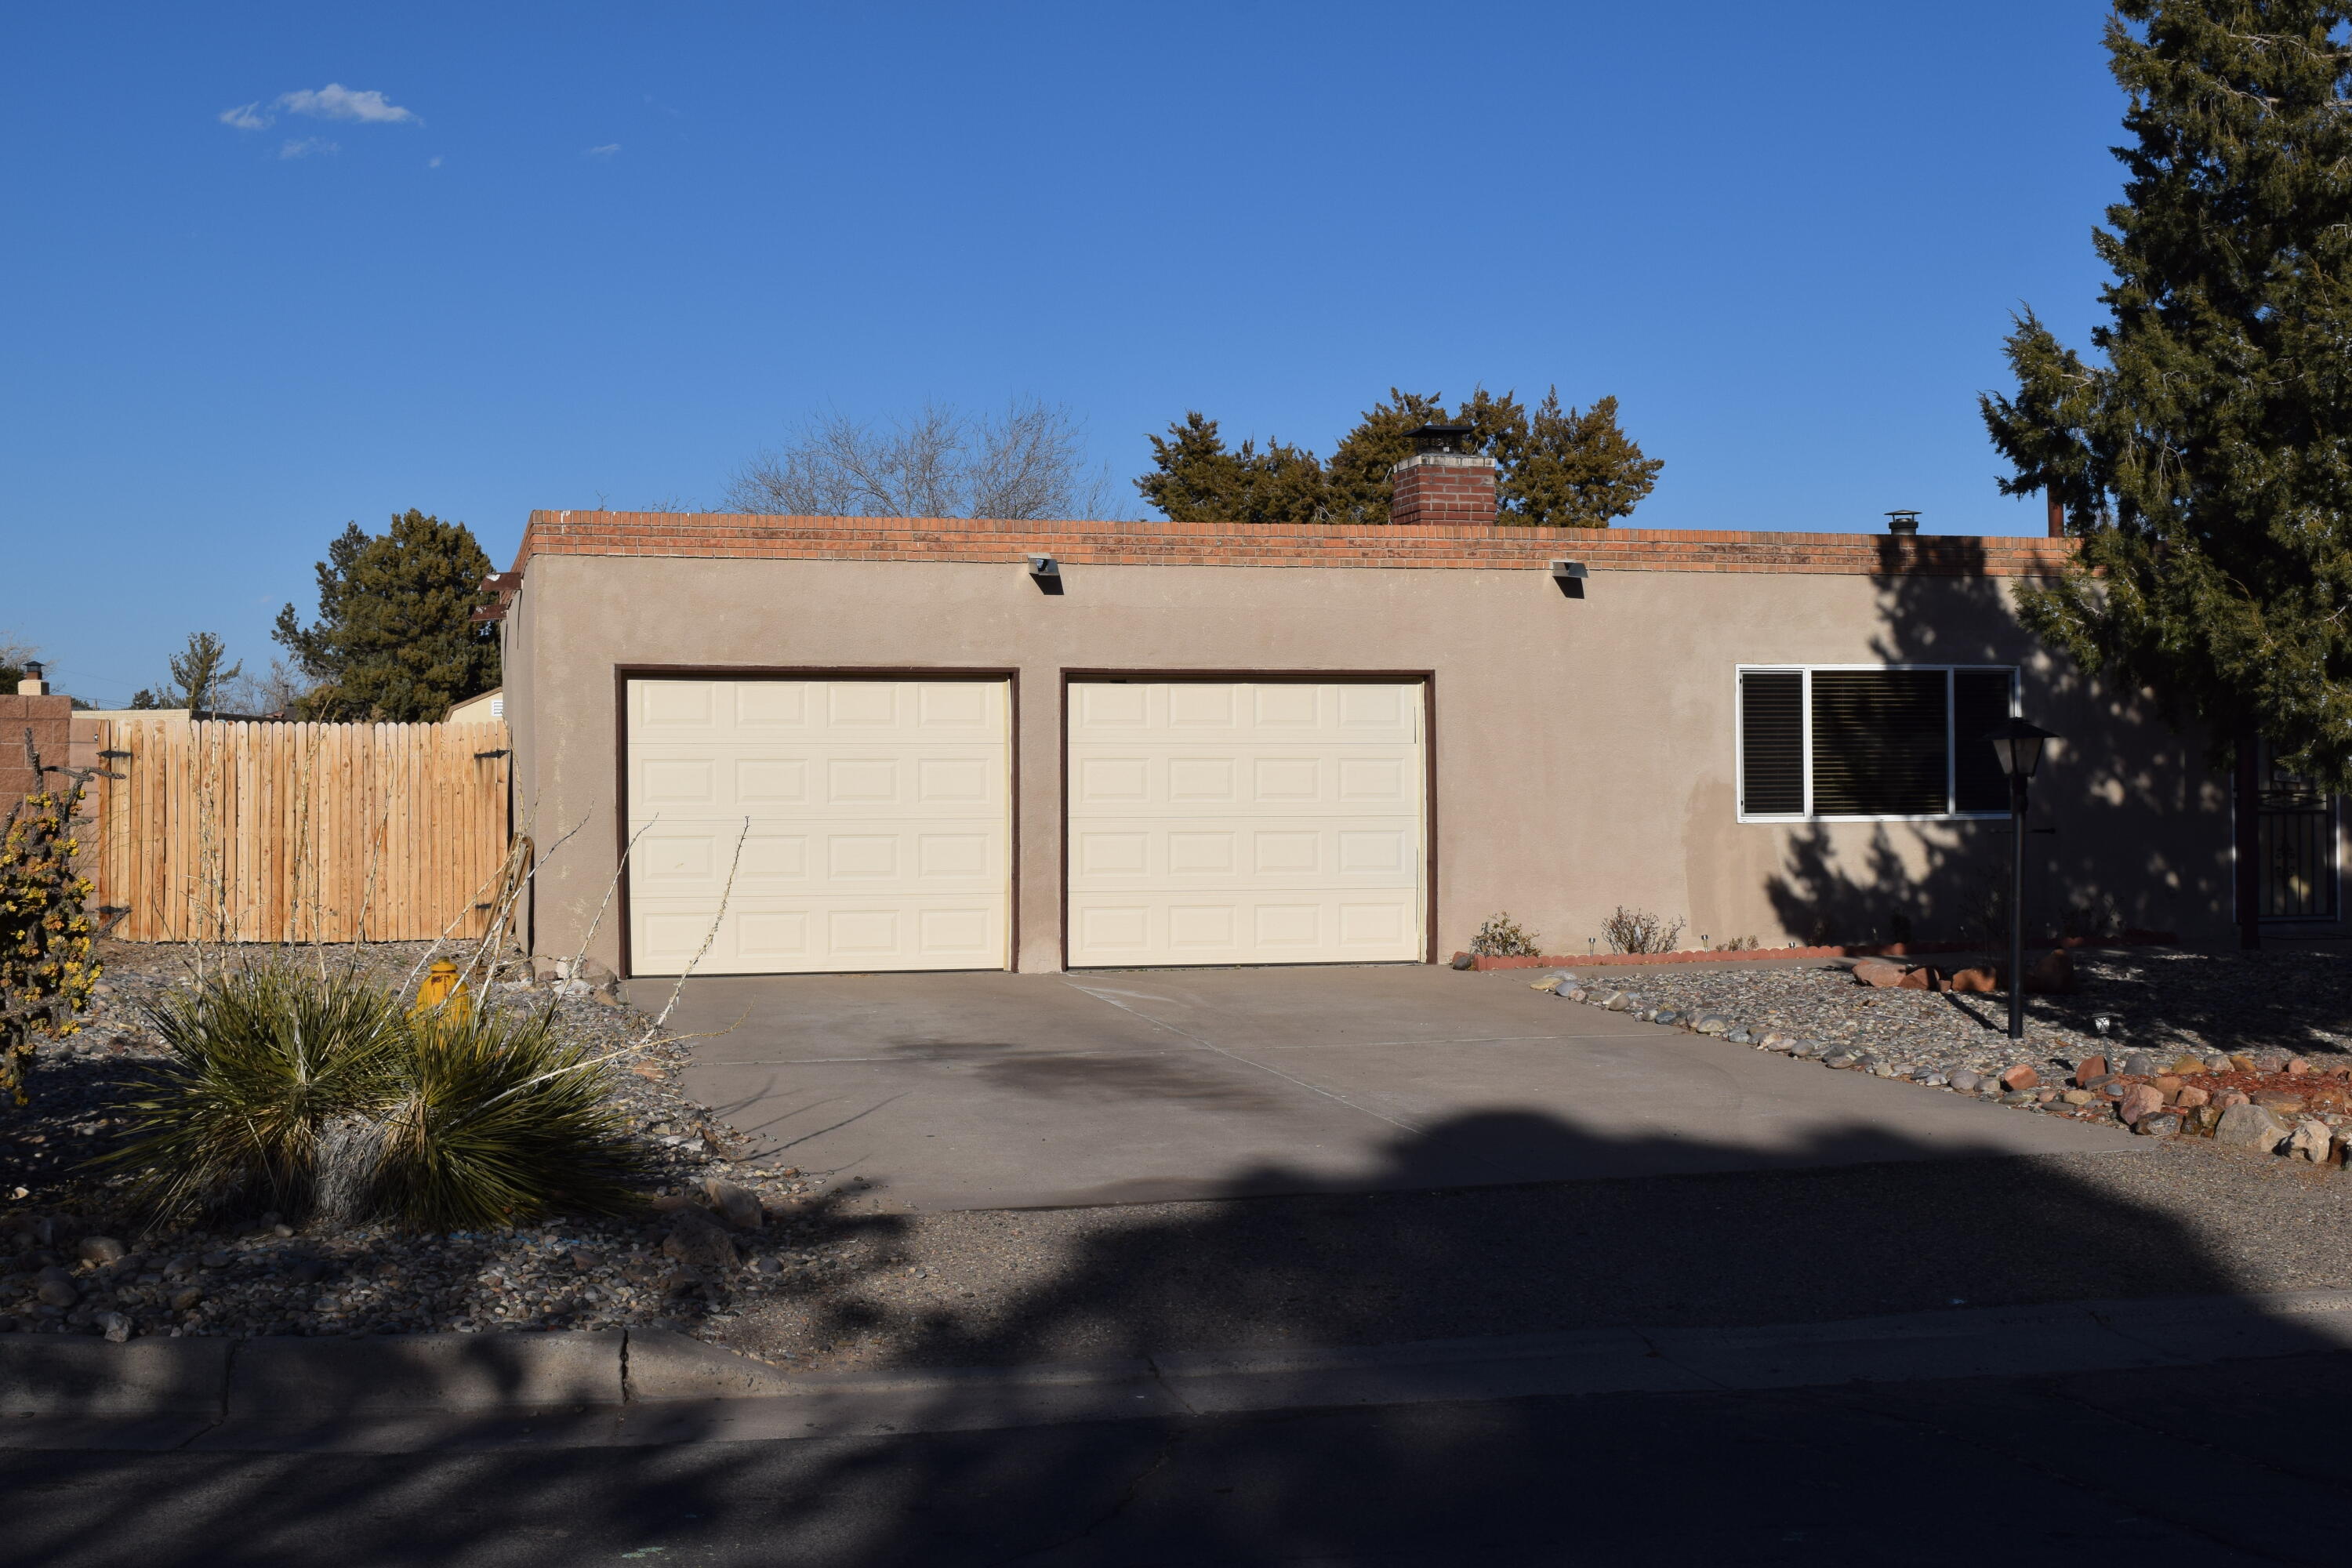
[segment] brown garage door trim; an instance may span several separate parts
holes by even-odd
[[[1435,719],[1435,670],[1325,669],[1321,670],[1098,668],[1062,668],[1056,771],[1059,776],[1059,817],[1060,956],[1063,971],[1071,969],[1069,916],[1070,818],[1068,747],[1071,685],[1087,682],[1164,683],[1191,682],[1229,682],[1420,685],[1423,695],[1425,878],[1425,963],[1438,963],[1438,846],[1437,735]]]
[[[1007,951],[1004,970],[1017,969],[1020,934],[1020,847],[1021,807],[1019,671],[1015,669],[956,667],[795,667],[630,664],[614,668],[616,917],[619,921],[617,973],[624,978],[633,977],[628,843],[628,683],[635,679],[793,680],[831,679],[1003,681],[1008,687],[1007,743],[1009,752],[1010,874]]]

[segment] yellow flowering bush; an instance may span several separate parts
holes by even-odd
[[[62,795],[47,792],[31,796],[8,813],[0,844],[0,1088],[21,1108],[27,1100],[25,1081],[37,1037],[70,1036],[100,973],[91,957],[91,921],[84,905],[94,889],[72,867],[79,846],[70,830],[83,793],[79,775],[68,775],[74,782]]]

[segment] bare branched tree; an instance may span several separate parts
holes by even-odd
[[[220,710],[250,716],[280,716],[295,714],[298,705],[318,684],[287,658],[276,658],[265,674],[250,675],[241,672],[219,682],[214,702]]]
[[[1066,407],[1033,399],[1013,401],[1001,414],[972,416],[947,405],[930,404],[881,429],[835,412],[806,420],[781,447],[764,450],[735,475],[725,495],[728,505],[747,512],[818,516],[969,517],[1016,520],[1099,518],[1110,492],[1108,469],[1087,470],[1082,422]]]

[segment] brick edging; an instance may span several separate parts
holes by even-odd
[[[1900,942],[1879,944],[1834,945],[1743,950],[1686,950],[1665,953],[1518,956],[1478,956],[1466,967],[1475,971],[1553,967],[1566,968],[1664,964],[1705,962],[1745,962],[1816,958],[1902,957],[1956,952],[1979,953],[1990,951],[1985,944],[1956,942]],[[2134,933],[2130,940],[2107,941],[2072,937],[2028,943],[2031,951],[2133,948],[2178,945],[2177,935],[2166,932]],[[1456,952],[1454,962],[1469,955]]]
[[[533,554],[1018,563],[1029,553],[1049,554],[1073,564],[1434,569],[1540,569],[1555,557],[1574,556],[1596,571],[1802,574],[1992,578],[2057,575],[2074,560],[2074,542],[2038,536],[1930,536],[1748,531],[1586,529],[1432,523],[1378,526],[801,517],[536,510],[530,515],[513,568],[521,573]]]

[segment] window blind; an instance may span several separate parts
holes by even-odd
[[[1801,671],[1743,671],[1740,679],[1741,725],[1741,812],[1752,815],[1801,815],[1805,811],[1802,745],[1803,675]]]
[[[1938,816],[1950,810],[1947,707],[1947,671],[1939,669],[1822,670],[1811,672],[1812,741],[1812,814],[1816,816]]]
[[[2011,715],[2011,676],[2008,670],[1956,670],[1953,675],[1954,809],[1962,812],[2002,812],[2010,809],[2008,783],[1993,747],[1984,737]]]

